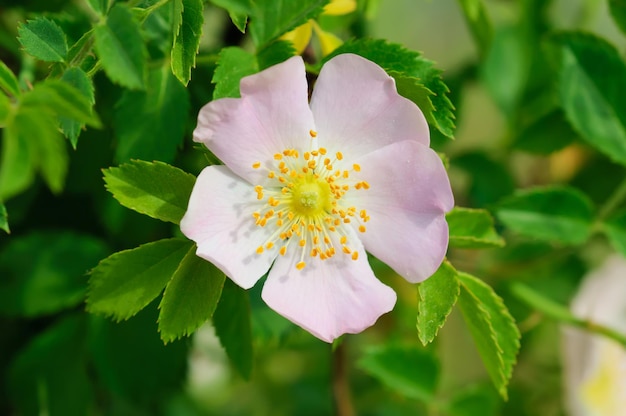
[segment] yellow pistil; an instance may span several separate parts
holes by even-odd
[[[337,252],[344,253],[353,260],[357,260],[359,254],[349,240],[350,231],[346,227],[354,227],[362,233],[366,231],[364,224],[370,219],[367,211],[347,204],[345,198],[346,193],[361,192],[370,188],[370,184],[352,176],[361,171],[361,166],[353,163],[351,171],[343,162],[344,154],[338,151],[334,153],[334,157],[325,157],[328,153],[327,149],[316,145],[311,141],[312,148],[301,153],[295,149],[286,149],[273,155],[266,169],[268,181],[263,186],[259,185],[253,187],[262,209],[253,213],[255,224],[260,227],[270,227],[269,236],[265,243],[257,248],[257,254],[262,255],[275,249],[284,257],[290,248],[300,251],[300,258],[296,265],[297,270],[305,269],[307,257],[325,260],[334,256]],[[251,165],[254,169],[261,169],[262,163],[254,160]],[[318,135],[312,130],[308,133],[313,139]],[[335,163],[339,169],[334,168]]]

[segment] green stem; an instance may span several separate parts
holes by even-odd
[[[346,346],[345,339],[334,348],[332,358],[332,384],[333,394],[335,401],[336,416],[355,416],[355,411],[352,401],[348,377],[346,354]]]
[[[620,205],[626,198],[626,179],[624,179],[614,192],[604,204],[600,209],[598,215],[598,222],[605,220]]]

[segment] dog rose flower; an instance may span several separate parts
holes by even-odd
[[[396,300],[395,292],[376,278],[367,260],[366,251],[383,261],[411,283],[421,282],[434,273],[443,260],[448,245],[448,229],[444,214],[453,207],[453,199],[446,171],[438,155],[429,148],[429,133],[426,120],[417,106],[397,93],[394,80],[379,66],[357,55],[343,54],[328,61],[321,70],[309,103],[304,63],[298,56],[241,80],[241,98],[222,98],[209,103],[200,110],[194,140],[206,145],[225,165],[206,167],[197,178],[181,228],[185,235],[197,243],[197,255],[213,263],[242,288],[250,288],[267,273],[261,297],[271,308],[324,341],[331,342],[344,333],[357,333],[374,324],[381,315],[392,310]]]

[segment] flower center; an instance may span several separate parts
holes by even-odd
[[[351,246],[348,240],[349,232],[347,228],[354,225],[361,233],[366,231],[365,223],[370,220],[366,210],[358,211],[356,207],[345,205],[345,196],[348,192],[363,191],[370,187],[366,181],[354,181],[353,174],[361,171],[359,164],[353,164],[351,169],[339,169],[333,165],[344,166],[343,153],[337,152],[333,158],[328,157],[326,148],[315,148],[301,155],[296,149],[286,149],[281,153],[273,154],[273,161],[264,168],[260,161],[252,164],[253,169],[265,169],[270,180],[267,186],[256,185],[255,190],[262,208],[253,214],[257,227],[272,227],[273,231],[265,244],[257,248],[257,254],[261,255],[267,250],[278,249],[280,255],[284,255],[290,245],[295,245],[301,250],[300,259],[295,268],[304,269],[306,256],[315,257],[325,260],[335,255],[339,250],[357,260],[359,254]],[[315,138],[317,134],[311,130],[311,138]]]

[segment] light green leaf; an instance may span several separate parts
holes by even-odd
[[[106,15],[110,6],[110,4],[111,0],[87,0],[87,2],[95,12],[102,16]]]
[[[251,373],[253,361],[253,353],[251,329],[250,308],[250,304],[248,293],[243,289],[233,283],[230,279],[226,279],[224,285],[221,297],[213,316],[213,321],[216,333],[231,362],[237,370],[245,379],[249,379]]]
[[[574,128],[587,143],[617,162],[626,165],[626,102],[620,92],[626,90],[626,65],[615,48],[607,42],[590,34],[568,33],[552,37],[553,43],[557,45],[560,55],[559,91],[562,106],[566,116]]]
[[[257,61],[253,55],[238,47],[229,47],[223,49],[220,53],[217,66],[212,81],[215,85],[213,96],[214,99],[228,97],[232,97],[236,98],[240,97],[239,86],[240,80],[245,76],[253,74],[258,71]]]
[[[203,17],[203,0],[182,0],[183,11],[181,26],[174,29],[176,33],[173,47],[171,51],[171,67],[174,75],[186,86],[191,77],[191,69],[195,67],[196,54],[197,54],[202,33]]]
[[[590,234],[593,220],[593,212],[592,203],[586,195],[574,188],[565,186],[550,186],[522,190],[503,200],[496,208],[496,217],[509,228],[519,234],[541,240],[559,242],[565,244],[582,244],[587,240]]]
[[[454,397],[450,400],[449,411],[450,416],[495,416],[502,415],[501,407],[503,403],[494,390],[491,385],[482,383],[477,385],[473,384],[454,392]]]
[[[375,39],[359,39],[346,42],[323,60],[322,64],[335,56],[344,53],[354,53],[364,57],[376,63],[388,72],[395,72],[401,74],[405,77],[412,77],[417,79],[429,90],[435,95],[429,96],[435,111],[430,112],[431,116],[427,118],[428,122],[448,138],[452,138],[455,126],[454,121],[455,117],[453,113],[454,108],[447,95],[449,90],[441,78],[441,70],[435,68],[433,62],[422,57],[420,53],[406,49],[401,45]]]
[[[183,139],[187,122],[190,103],[188,91],[174,76],[168,66],[154,67],[149,71],[147,89],[143,91],[125,91],[115,108],[114,117],[114,129],[119,141],[115,157],[117,162],[122,163],[134,158],[146,160],[160,160],[166,162],[172,162]]]
[[[13,106],[9,98],[5,94],[0,93],[0,129],[3,128],[8,119],[10,118]]]
[[[410,76],[406,76],[396,71],[388,71],[389,75],[393,77],[395,80],[398,93],[416,104],[424,114],[427,120],[433,121],[434,119],[433,112],[435,109],[431,100],[434,93],[424,86],[418,78]]]
[[[0,229],[4,230],[7,234],[10,234],[10,230],[8,220],[8,214],[5,206],[1,201],[0,203]]]
[[[93,83],[86,73],[81,69],[77,67],[72,67],[65,71],[61,78],[62,80],[76,88],[91,105],[90,109],[92,109],[95,102]],[[60,117],[60,125],[65,135],[70,141],[74,149],[76,149],[78,138],[84,126],[84,123],[65,117]]]
[[[195,177],[177,168],[161,162],[149,162],[135,160],[131,162],[103,170],[107,190],[124,206],[153,218],[178,224],[186,211],[190,195],[195,181]]]
[[[8,68],[4,62],[0,61],[0,89],[4,90],[6,93],[15,97],[19,97],[21,93],[17,79],[13,72]]]
[[[294,47],[292,42],[277,40],[257,52],[258,71],[285,61],[296,54]]]
[[[429,278],[418,285],[418,296],[419,300],[417,320],[417,328],[420,340],[424,346],[433,341],[439,330],[444,324],[448,316],[456,302],[460,292],[459,282],[457,278],[457,272],[449,262],[445,260],[434,274]]]
[[[30,20],[25,23],[18,26],[19,40],[26,52],[38,59],[49,62],[64,62],[67,55],[68,47],[66,37],[61,28],[55,22],[45,18],[39,17],[34,20]]]
[[[602,228],[604,232],[609,238],[614,248],[626,257],[626,210],[621,212],[617,213],[603,223]]]
[[[481,209],[475,209],[456,207],[445,216],[449,227],[450,240],[449,243],[451,247],[464,248],[479,248],[500,247],[504,246],[505,242],[497,233],[494,227],[493,219],[488,211]]]
[[[475,342],[479,353],[494,385],[502,397],[506,400],[507,396],[507,385],[510,380],[520,346],[520,333],[512,317],[500,297],[495,293],[491,287],[475,277],[465,273],[461,272],[457,275],[462,288],[458,303],[465,321]]]
[[[274,0],[257,0],[252,3],[250,18],[249,31],[256,46],[260,47],[279,37],[279,36],[316,17],[322,12],[325,5],[329,3],[329,0],[276,1]]]
[[[93,409],[94,394],[91,378],[88,372],[88,361],[86,351],[87,326],[83,315],[74,314],[59,320],[32,339],[13,359],[7,372],[8,380],[8,394],[15,407],[15,412],[22,415],[49,415],[82,416],[90,413]]]
[[[165,239],[142,245],[134,249],[118,252],[101,261],[91,272],[91,276],[89,280],[89,291],[87,297],[87,311],[94,313],[99,313],[114,317],[117,320],[124,320],[129,318],[145,307],[160,294],[174,274],[185,255],[192,246],[191,242],[185,239]]]
[[[358,366],[393,390],[407,397],[427,402],[432,400],[437,386],[439,371],[439,366],[437,361],[430,353],[415,347],[392,345],[369,347],[358,361]]]
[[[251,11],[251,7],[250,0],[211,0],[211,2],[217,6],[224,8],[228,12],[233,23],[242,33],[245,33],[246,26],[248,15]]]
[[[167,285],[160,305],[159,326],[162,340],[167,343],[175,340],[181,337],[190,335],[201,325],[212,317],[221,295],[225,279],[225,275],[213,265],[195,254],[196,247],[192,246]]]
[[[24,132],[20,131],[20,121],[11,120],[2,131],[3,132],[2,149],[0,153],[0,199],[6,200],[20,193],[30,186],[34,180],[37,166],[35,158],[28,141],[25,137]]]
[[[626,34],[626,0],[609,0],[609,6],[610,12],[615,22],[622,32]]]
[[[145,85],[146,61],[147,54],[138,23],[133,17],[132,13],[124,3],[116,3],[104,21],[95,28],[95,49],[105,71],[109,78],[114,82],[131,89],[143,89]]]
[[[478,49],[479,53],[482,57],[485,57],[490,47],[493,35],[491,22],[489,18],[484,4],[482,0],[458,0],[461,6],[465,18]]]
[[[13,316],[39,316],[58,312],[75,306],[83,301],[87,285],[85,274],[109,251],[103,242],[90,236],[69,232],[38,232],[10,239],[0,254],[0,313]]]

